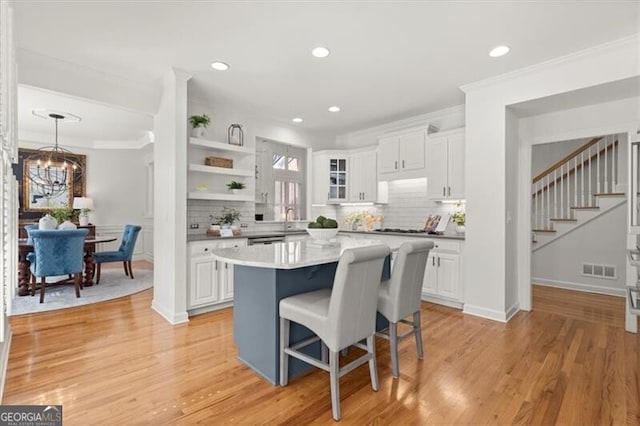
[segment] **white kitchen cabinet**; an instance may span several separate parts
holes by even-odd
[[[379,173],[381,176],[381,180],[398,179],[417,177],[421,177],[424,173],[425,165],[425,152],[426,130],[422,129],[380,138],[379,141]]]
[[[238,239],[190,242],[189,249],[190,256],[188,309],[207,308],[225,307],[233,300],[233,265],[215,260],[212,250],[220,248],[247,246],[247,239],[238,238]]]
[[[329,187],[328,202],[340,202],[348,200],[348,185],[349,181],[348,168],[348,156],[346,155],[334,156],[329,157]]]
[[[453,307],[462,308],[461,279],[461,266],[460,243],[448,241],[435,241],[436,247],[430,251],[425,271],[422,288],[423,299]]]
[[[313,154],[313,159],[312,172],[313,176],[311,200],[313,205],[324,205],[328,203],[329,187],[329,181],[328,177],[329,169],[329,156],[324,153],[321,152]]]
[[[427,193],[429,198],[435,200],[458,199],[464,199],[464,129],[458,129],[450,131],[437,133],[430,135],[427,141]]]
[[[271,159],[262,144],[260,144],[256,147],[255,162],[255,202],[259,204],[265,204],[269,203],[269,199],[272,195],[273,190],[270,186],[273,171]]]
[[[355,202],[377,202],[377,186],[378,188],[376,168],[377,170],[377,154],[375,149],[370,149],[365,151],[352,152],[349,158],[349,190],[348,190],[350,201]]]

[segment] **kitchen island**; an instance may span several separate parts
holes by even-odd
[[[341,253],[346,249],[383,244],[379,241],[337,237],[335,246],[326,247],[314,246],[312,241],[297,241],[264,245],[213,250],[213,254],[217,259],[234,265],[234,340],[237,346],[239,359],[275,386],[279,383],[279,300],[297,294],[331,287]],[[291,323],[290,338],[292,343],[299,342],[313,335],[303,326]],[[289,377],[294,377],[309,369],[309,365],[290,356]],[[308,353],[318,358],[320,351],[320,344],[308,346]],[[387,280],[390,274],[390,258],[386,259],[382,277]],[[388,326],[380,315],[376,328],[381,329]]]

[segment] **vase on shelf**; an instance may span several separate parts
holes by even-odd
[[[49,214],[48,213],[39,220],[39,224],[38,229],[43,230],[47,230],[56,229],[57,227],[57,220]]]
[[[192,129],[192,136],[198,138],[202,138],[204,137],[206,133],[206,129],[204,126],[198,125]]]
[[[456,233],[459,234],[465,234],[465,226],[463,225],[457,225],[456,228]]]

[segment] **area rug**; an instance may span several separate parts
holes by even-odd
[[[44,304],[39,304],[39,289],[34,296],[16,296],[13,300],[10,315],[17,315],[61,309],[105,301],[129,295],[151,288],[153,284],[153,271],[141,269],[134,270],[134,280],[125,275],[122,269],[109,269],[103,268],[99,284],[84,288],[81,292],[81,298],[76,298],[73,284],[63,285],[54,285],[46,288]]]

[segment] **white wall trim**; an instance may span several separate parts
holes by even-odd
[[[573,290],[619,297],[626,297],[626,291],[627,290],[596,285],[562,281],[543,279],[545,278],[532,277],[532,285],[537,285]]]
[[[531,258],[532,254],[531,247],[531,198],[530,194],[531,188],[531,167],[532,149],[530,145],[521,143],[519,150],[519,163],[520,172],[518,175],[519,184],[518,189],[518,208],[517,215],[518,227],[516,232],[518,233],[517,242],[519,248],[528,245],[528,250],[518,250],[518,256],[517,260],[518,264],[518,296],[520,308],[526,311],[530,311],[532,306],[531,271]]]
[[[451,300],[446,298],[442,298],[434,295],[425,293],[423,292],[421,296],[422,301],[438,304],[457,309],[463,309],[464,303],[456,301]]]
[[[631,48],[635,49],[640,39],[639,33],[634,35],[601,44],[556,58],[503,74],[460,86],[460,89],[466,93],[498,84],[502,83],[557,66],[561,64],[572,62],[583,57],[594,55],[602,54],[614,49],[625,48]]]
[[[476,305],[472,305],[465,303],[463,310],[463,313],[484,318],[495,321],[506,323],[508,319],[507,312],[503,312],[495,310],[489,309]]]
[[[12,331],[7,317],[5,317],[6,325],[6,339],[1,346],[0,359],[0,400],[2,400],[4,395],[4,389],[6,378],[8,366],[9,356],[12,339]]]
[[[516,302],[513,306],[508,309],[506,315],[506,322],[510,321],[520,310],[520,306],[518,302]]]
[[[169,310],[161,306],[157,303],[155,299],[152,302],[151,308],[155,311],[170,323],[173,325],[189,322],[188,312],[178,312],[174,314]]]
[[[604,126],[588,128],[582,128],[556,134],[539,136],[532,139],[530,144],[534,145],[550,143],[568,141],[578,139],[584,139],[604,135],[617,135],[626,133],[631,134],[632,131],[635,132],[636,123],[628,122],[628,123],[609,126]],[[557,113],[558,112],[550,113],[550,115]]]

